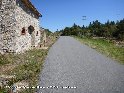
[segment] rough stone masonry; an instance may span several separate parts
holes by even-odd
[[[4,54],[5,53],[13,53],[24,52],[24,51],[32,48],[38,46],[38,45],[40,42],[40,36],[41,38],[40,32],[39,21],[39,17],[41,17],[42,16],[33,5],[29,0],[0,0],[0,53]]]

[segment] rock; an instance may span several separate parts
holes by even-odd
[[[0,87],[2,87],[8,84],[9,80],[14,79],[12,78],[16,78],[15,75],[1,75],[0,78]]]
[[[15,75],[1,75],[0,78],[9,79],[16,78]]]
[[[28,88],[29,86],[29,84],[27,82],[23,81],[19,82],[18,82],[14,84],[13,85],[13,89],[12,90],[13,92],[17,92],[17,93],[23,90]]]

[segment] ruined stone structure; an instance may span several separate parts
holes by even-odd
[[[41,38],[40,32],[39,21],[39,17],[43,16],[36,10],[36,9],[29,0],[0,0],[0,53],[5,53],[9,52],[14,53],[22,52],[26,50],[31,49],[33,47],[37,47],[40,41],[40,36]]]

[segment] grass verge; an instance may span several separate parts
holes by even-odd
[[[17,78],[13,79],[13,81],[9,81],[9,86],[14,85],[12,84],[18,82],[22,81],[29,82],[27,83],[31,86],[36,86],[38,82],[38,80],[39,74],[43,66],[44,60],[47,54],[48,50],[34,49],[29,51],[28,51],[22,54],[19,54],[15,56],[17,57],[13,56],[15,55],[11,56],[15,62],[14,64],[16,64],[16,67],[10,71],[5,72],[5,74],[10,75],[16,75],[14,76]],[[25,90],[22,92],[20,93],[34,93],[35,89],[30,89]],[[4,92],[2,92],[3,90],[1,89],[0,93],[7,93],[11,90],[6,89],[8,90],[4,89]]]
[[[34,49],[24,52],[26,53],[11,55],[13,54],[0,55],[0,67],[4,66],[7,67],[8,68],[4,68],[7,69],[2,71],[1,69],[0,73],[1,75],[1,73],[7,75],[15,75],[16,78],[13,79],[9,81],[8,85],[10,86],[17,82],[19,82],[23,81],[28,83],[29,85],[29,87],[36,87],[38,83],[39,75],[42,69],[44,61],[47,55],[49,49],[57,39],[58,38],[53,37],[52,36],[50,40],[49,40],[47,45],[48,49],[44,50],[42,49]],[[26,89],[18,93],[35,93],[36,89],[36,88],[34,89]],[[4,88],[0,89],[0,93],[10,93],[10,89]],[[9,67],[6,66],[11,66]]]
[[[119,47],[115,45],[115,44],[110,41],[104,39],[98,38],[96,39],[84,37],[82,38],[74,36],[73,35],[74,38],[83,43],[91,47],[92,48],[93,48],[102,53],[114,59],[115,61],[116,59],[119,63],[124,64],[124,47]]]

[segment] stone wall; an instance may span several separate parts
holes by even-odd
[[[21,2],[20,1],[22,0],[5,0],[1,0],[0,5],[0,51],[1,53],[8,52],[23,52],[25,50],[31,49],[32,45],[34,47],[38,46],[38,44],[40,41],[40,35],[41,37],[39,30],[39,21],[37,16]],[[29,32],[29,31],[28,27],[31,26],[35,29],[34,30],[31,35]],[[25,34],[22,34],[22,30],[25,29]],[[32,43],[32,39],[34,43],[33,45]],[[17,1],[18,1],[20,2],[18,3]]]
[[[16,31],[15,29],[16,25],[15,20],[15,16],[14,14],[15,10],[14,12],[15,6],[15,0],[1,0],[0,11],[0,51],[1,53],[6,52],[15,52],[15,31]]]
[[[24,50],[27,50],[34,46],[36,47],[40,41],[40,35],[41,37],[39,30],[39,20],[35,17],[36,15],[34,14],[23,5],[19,5],[23,3],[20,2],[19,4],[18,2],[16,8],[15,12],[16,10],[15,15],[17,16],[15,16],[17,21],[16,24],[16,28],[17,26],[16,31],[16,35],[17,33],[16,39],[17,37],[16,42],[16,48],[17,46],[16,52],[20,52]],[[33,38],[32,37],[32,36],[29,32],[28,27],[30,26],[34,27],[34,31],[32,32],[33,36]],[[22,28],[25,28],[25,35],[21,35]],[[34,43],[36,44],[33,45],[31,44],[32,40],[32,39],[34,39]]]

